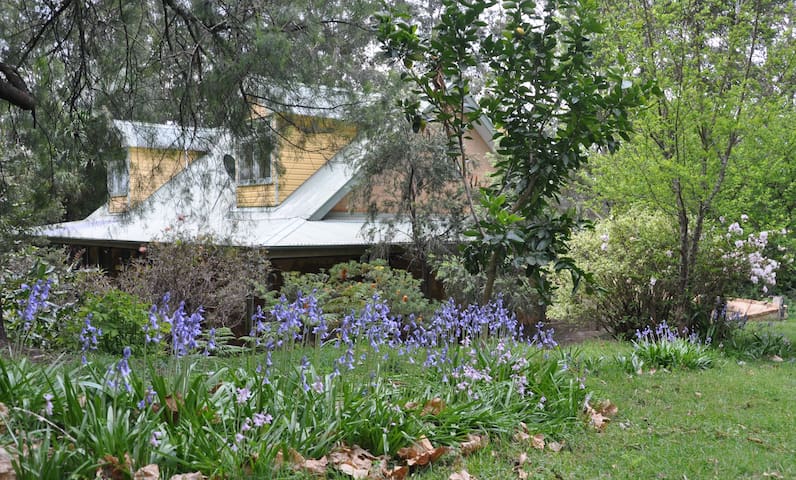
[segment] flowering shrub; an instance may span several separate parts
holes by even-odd
[[[347,314],[336,328],[325,323],[325,313],[312,295],[302,295],[295,300],[282,299],[269,311],[256,313],[250,355],[234,363],[190,354],[204,352],[199,337],[204,323],[200,309],[189,315],[183,304],[172,310],[169,298],[152,309],[145,333],[150,344],[170,340],[171,357],[159,357],[156,364],[136,357],[132,348],[125,348],[120,359],[107,363],[90,356],[99,332],[88,320],[82,333],[88,362],[76,367],[0,361],[0,401],[9,407],[0,441],[17,449],[20,468],[34,478],[55,478],[103,476],[107,478],[131,477],[137,469],[156,462],[163,476],[198,470],[212,478],[273,478],[281,466],[303,465],[296,457],[316,458],[355,444],[377,454],[392,455],[423,437],[436,444],[453,445],[475,431],[512,434],[522,422],[535,431],[558,435],[580,415],[587,395],[580,373],[566,364],[554,347],[552,333],[541,326],[533,338],[524,338],[515,317],[498,301],[488,305],[463,307],[449,301],[425,322],[401,323],[379,295],[372,296],[361,311]],[[13,437],[6,432],[25,432]],[[169,366],[179,366],[179,375]]]
[[[747,291],[750,285],[758,287],[758,294],[767,294],[775,283],[779,263],[766,257],[763,250],[773,235],[765,232],[744,235],[742,223],[723,224],[719,222],[706,228],[693,275],[689,295],[694,300],[689,306],[686,319],[673,319],[675,303],[679,295],[678,271],[679,261],[677,227],[668,216],[648,210],[635,209],[597,223],[594,230],[578,232],[571,240],[571,255],[583,269],[593,274],[596,285],[595,290],[582,289],[574,295],[563,277],[549,314],[554,317],[596,322],[615,336],[627,337],[647,325],[657,325],[667,321],[688,324],[703,337],[711,334],[715,337],[729,330],[718,324],[727,320],[722,313],[725,305],[723,298]]]

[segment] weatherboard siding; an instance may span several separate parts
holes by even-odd
[[[333,120],[323,120],[297,116],[292,116],[287,120],[280,121],[283,125],[280,129],[280,137],[276,150],[278,158],[277,163],[273,168],[276,185],[238,185],[237,190],[237,207],[264,207],[273,206],[283,201],[341,150],[355,136],[355,129]]]
[[[110,213],[121,213],[126,210],[128,205],[127,196],[111,196],[109,200],[108,209]]]
[[[128,151],[129,179],[129,189],[127,199],[127,205],[134,205],[146,199],[188,165],[201,155],[202,152],[132,147]]]

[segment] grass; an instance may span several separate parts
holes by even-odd
[[[268,388],[258,383],[260,355],[235,359],[196,359],[189,368],[160,375],[145,377],[146,367],[133,363],[132,394],[110,392],[103,386],[107,363],[118,359],[98,360],[96,368],[66,361],[11,369],[0,376],[0,396],[11,408],[16,424],[0,431],[0,440],[8,442],[22,430],[34,443],[27,478],[63,478],[66,473],[80,471],[81,478],[92,475],[105,453],[121,458],[128,451],[138,466],[154,460],[169,472],[203,469],[225,478],[240,478],[249,459],[264,458],[265,463],[252,465],[254,478],[303,478],[301,474],[271,469],[275,445],[293,446],[309,457],[324,455],[338,442],[365,446],[375,453],[394,451],[425,434],[436,444],[456,444],[469,432],[490,432],[490,444],[466,458],[451,452],[429,466],[413,470],[410,479],[447,480],[453,472],[464,469],[479,479],[534,478],[544,479],[729,478],[796,478],[796,415],[792,393],[796,392],[796,363],[790,354],[779,362],[771,353],[754,361],[721,348],[711,350],[712,368],[704,370],[673,366],[631,374],[617,358],[633,354],[633,344],[594,340],[562,352],[542,352],[534,347],[508,363],[496,362],[495,343],[474,350],[456,348],[448,351],[458,360],[438,371],[393,355],[385,358],[372,352],[337,384],[327,377],[323,392],[303,391],[296,365],[306,353],[320,372],[329,371],[340,351],[326,348],[287,349],[274,356],[275,364],[287,366]],[[619,409],[605,430],[598,432],[577,415],[586,391],[595,399],[610,399]],[[491,372],[495,380],[473,384],[471,393],[442,385],[439,374],[452,375],[459,362]],[[259,430],[241,452],[229,450],[230,442],[246,418],[265,411],[275,413],[274,423]],[[161,406],[171,394],[181,395],[178,419],[167,410],[133,408],[151,380]],[[529,440],[515,439],[521,420],[529,423],[529,434],[544,432],[547,440],[563,443],[562,451],[536,450]],[[447,407],[431,417],[401,406],[412,399],[422,402],[440,395]],[[46,407],[42,392],[60,392],[54,403],[56,429],[24,412],[42,412]],[[537,394],[532,400],[516,396],[514,374],[521,371]],[[796,321],[777,323],[770,330],[796,340]],[[171,442],[156,448],[147,447],[157,429]],[[252,387],[252,401],[235,401],[237,389]],[[541,394],[552,400],[544,410],[534,406]],[[73,439],[84,456],[78,456],[64,439]],[[577,386],[584,370],[589,370],[584,391]],[[327,478],[350,478],[330,469]],[[529,458],[521,467],[516,464],[523,453]],[[370,347],[356,347],[357,357]],[[314,370],[307,370],[308,379],[315,379]]]
[[[447,479],[452,471],[464,468],[479,479],[519,478],[514,468],[521,453],[528,453],[529,461],[523,468],[531,479],[747,479],[796,478],[796,412],[794,400],[796,389],[796,361],[792,358],[777,363],[769,358],[752,361],[720,356],[712,369],[659,371],[653,374],[631,375],[611,361],[618,354],[628,354],[631,346],[610,341],[591,341],[579,346],[582,356],[593,359],[604,358],[596,372],[588,377],[587,387],[595,392],[596,398],[609,398],[620,410],[604,432],[599,433],[589,428],[576,429],[562,438],[566,445],[562,452],[540,451],[512,440],[494,442],[486,449],[464,459],[449,458],[446,466],[439,465],[413,478],[425,480]],[[792,320],[773,325],[773,330],[796,340],[796,321]]]

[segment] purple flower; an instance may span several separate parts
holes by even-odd
[[[163,431],[156,430],[152,432],[152,433],[149,440],[150,445],[151,445],[156,448],[161,445],[161,439],[164,435]]]
[[[20,305],[25,307],[20,314],[23,321],[23,328],[25,331],[29,330],[38,312],[47,306],[47,300],[49,296],[52,281],[49,279],[45,280],[37,280],[32,289],[24,283],[21,287],[21,291],[30,291],[27,299],[20,301]]]
[[[261,427],[267,424],[271,424],[274,418],[270,414],[256,413],[253,416],[253,423],[255,427]]]
[[[48,393],[43,395],[44,400],[45,399],[46,403],[44,409],[44,411],[45,415],[50,416],[53,414],[53,406],[52,399],[55,397],[51,394]]]
[[[85,354],[88,351],[92,351],[97,350],[99,339],[102,335],[102,330],[91,325],[92,314],[88,314],[84,322],[84,326],[81,331],[79,338],[81,345],[82,359],[82,363],[86,364],[87,362]]]
[[[237,388],[237,394],[236,396],[238,405],[239,404],[243,404],[247,402],[251,396],[251,393],[249,389],[245,387],[241,388]]]

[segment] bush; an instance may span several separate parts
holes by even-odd
[[[77,315],[77,318],[90,318],[90,324],[95,328],[101,329],[102,333],[97,344],[97,349],[102,352],[113,354],[121,354],[126,346],[133,346],[134,350],[144,344],[144,327],[148,321],[148,306],[135,296],[116,289],[112,289],[104,293],[89,293]],[[74,322],[70,324],[69,332],[73,339],[77,340],[85,324],[78,324]]]
[[[668,215],[650,210],[633,209],[597,223],[594,229],[578,232],[571,240],[571,255],[579,266],[593,275],[597,287],[592,291],[582,290],[573,296],[567,279],[562,277],[550,313],[553,317],[586,321],[595,321],[614,336],[628,338],[648,324],[655,326],[667,321],[689,326],[704,338],[712,335],[717,341],[730,331],[732,319],[726,318],[724,297],[748,290],[750,285],[756,285],[758,293],[765,293],[775,280],[777,264],[760,253],[761,244],[765,242],[765,234],[743,236],[743,231],[737,223],[727,226],[718,223],[706,227],[688,295],[693,299],[685,318],[673,319],[677,300],[680,296],[678,277],[679,258],[678,249],[678,227]]]
[[[266,310],[270,310],[277,302],[280,295],[293,302],[301,295],[312,294],[331,323],[338,321],[345,315],[362,310],[369,301],[376,295],[386,303],[393,314],[405,317],[412,315],[427,317],[434,311],[435,304],[424,297],[421,288],[421,281],[414,278],[408,271],[391,268],[384,260],[376,260],[368,263],[352,261],[338,264],[330,268],[328,272],[308,273],[288,272],[284,274],[284,282],[280,292],[262,292],[267,298]]]
[[[443,285],[446,294],[462,305],[480,303],[486,283],[486,276],[484,272],[472,274],[465,268],[463,258],[459,256],[446,255],[442,257],[431,257],[430,261],[436,277]],[[503,301],[510,310],[515,311],[524,324],[534,324],[545,319],[545,308],[539,294],[524,274],[519,273],[515,276],[500,275],[495,279],[494,291],[502,295]]]
[[[119,277],[120,288],[124,291],[133,294],[150,304],[156,304],[169,292],[172,304],[185,303],[185,309],[192,312],[201,307],[205,309],[208,325],[212,327],[224,326],[233,328],[242,325],[247,315],[247,303],[255,293],[256,285],[267,284],[270,265],[264,250],[224,246],[207,237],[193,239],[175,238],[171,241],[151,244],[148,248],[145,257],[135,260]]]
[[[0,275],[0,307],[7,336],[18,346],[53,348],[71,348],[71,339],[65,333],[73,326],[83,322],[77,313],[87,292],[102,292],[110,289],[110,283],[102,272],[96,269],[79,269],[79,259],[72,259],[66,249],[44,248],[27,246],[3,254]]]

